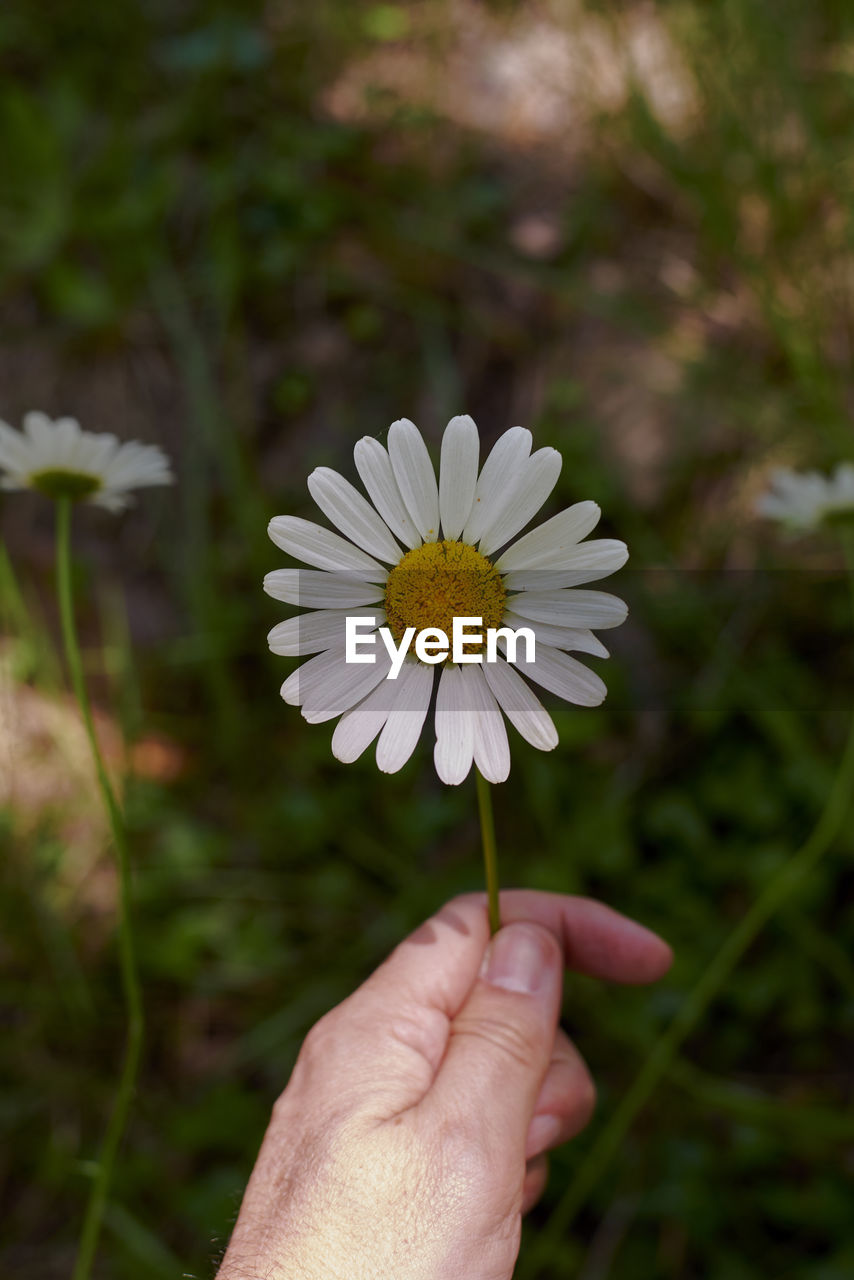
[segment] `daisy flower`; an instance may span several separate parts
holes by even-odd
[[[159,447],[134,441],[122,443],[112,434],[84,432],[75,419],[67,417],[53,421],[41,412],[30,412],[24,416],[24,431],[17,431],[0,420],[0,468],[5,474],[0,477],[0,487],[13,490],[35,489],[54,499],[66,497],[74,501],[86,501],[118,513],[131,503],[130,489],[173,483],[168,459]]]
[[[815,471],[799,473],[789,468],[779,468],[772,475],[772,485],[757,503],[757,514],[776,519],[793,530],[806,531],[815,529],[824,522],[847,516],[854,517],[854,465],[850,461],[838,464],[833,474],[828,478]]]
[[[434,759],[438,776],[449,785],[463,782],[473,763],[487,781],[501,782],[509,775],[510,755],[505,718],[537,749],[552,750],[559,740],[553,721],[528,682],[580,706],[597,706],[607,693],[602,680],[570,654],[609,655],[591,629],[619,626],[628,612],[623,601],[604,592],[579,588],[620,568],[628,557],[625,543],[608,539],[586,541],[601,513],[595,501],[578,502],[517,539],[550,495],[563,464],[559,452],[547,447],[532,453],[532,433],[518,426],[503,433],[479,468],[479,434],[470,416],[451,419],[443,435],[438,483],[425,441],[411,420],[399,419],[389,428],[387,448],[369,436],[356,443],[353,458],[368,498],[338,472],[320,466],[308,478],[308,489],[321,511],[340,533],[296,516],[277,516],[269,523],[269,536],[278,547],[311,568],[273,570],[263,585],[273,598],[312,610],[276,625],[268,635],[271,651],[282,656],[314,655],[285,680],[280,693],[287,703],[300,706],[309,724],[340,718],[331,739],[334,756],[345,763],[355,761],[377,738],[376,757],[379,770],[396,773],[411,756],[428,715],[437,674]],[[427,664],[409,651],[396,679],[388,679],[392,661],[380,642],[373,663],[345,662],[346,618],[360,618],[366,635],[385,625],[399,644],[409,629],[437,628],[450,636],[454,618],[481,618],[483,627],[531,628],[535,635],[534,657],[529,661],[521,644],[514,658],[505,642],[497,661]]]
[[[56,501],[56,575],[57,597],[66,662],[92,757],[95,775],[113,840],[117,864],[121,974],[127,1021],[123,1059],[107,1129],[96,1160],[73,1275],[89,1278],[109,1198],[115,1165],[135,1091],[143,1035],[142,992],[135,954],[132,911],[133,892],[127,831],[121,802],[110,779],[96,734],[75,616],[71,528],[73,504],[85,500],[117,513],[129,504],[131,489],[173,482],[168,457],[156,446],[132,442],[120,444],[115,435],[84,432],[74,418],[51,419],[41,412],[29,412],[21,432],[0,421],[0,488],[11,490],[34,489]]]

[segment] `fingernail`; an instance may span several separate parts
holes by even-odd
[[[555,1115],[541,1115],[535,1117],[530,1124],[527,1136],[525,1158],[529,1159],[548,1150],[557,1144],[561,1135],[562,1129],[561,1121]]]
[[[540,988],[548,963],[542,941],[537,931],[521,925],[511,925],[497,932],[486,955],[484,978],[492,985],[520,993],[533,994]]]

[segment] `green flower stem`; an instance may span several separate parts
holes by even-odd
[[[136,1081],[143,1037],[143,1013],[132,926],[130,862],[123,816],[108,775],[98,743],[86,687],[73,607],[71,544],[71,498],[62,497],[57,500],[57,588],[64,646],[73,689],[79,705],[95,767],[98,784],[110,825],[119,873],[119,945],[122,983],[127,1015],[127,1026],[125,1052],[112,1109],[100,1152],[83,1223],[72,1280],[89,1280],[104,1216],[117,1153],[125,1128]]]
[[[767,921],[799,885],[837,837],[851,804],[854,787],[854,716],[837,773],[824,808],[810,835],[768,884],[719,949],[667,1029],[655,1043],[650,1054],[625,1096],[602,1131],[552,1214],[545,1229],[531,1245],[527,1273],[533,1280],[547,1265],[558,1239],[562,1236],[624,1142],[629,1128],[663,1077],[670,1071],[680,1049]],[[844,536],[852,595],[854,599],[854,536]]]
[[[476,782],[488,901],[490,930],[493,935],[501,928],[500,914],[498,869],[493,811],[490,785],[476,768]]]

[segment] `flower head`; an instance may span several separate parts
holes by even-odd
[[[825,522],[831,522],[844,518],[854,519],[854,463],[845,462],[838,464],[833,474],[828,478],[815,471],[799,473],[787,468],[779,468],[772,474],[772,485],[757,503],[757,513],[775,519],[794,530],[806,531],[815,529]]]
[[[270,649],[283,656],[314,655],[283,682],[282,696],[312,724],[340,717],[331,742],[334,755],[344,762],[354,761],[377,739],[376,760],[381,771],[396,772],[411,756],[427,717],[438,667],[434,762],[442,781],[461,783],[474,763],[488,781],[504,781],[511,767],[505,716],[529,743],[544,751],[557,746],[555,725],[528,680],[577,705],[598,706],[607,692],[601,679],[570,654],[573,650],[607,658],[608,653],[591,629],[615,627],[626,618],[626,604],[608,593],[577,589],[622,567],[628,555],[625,543],[608,539],[583,542],[601,515],[595,501],[579,502],[517,539],[554,489],[561,469],[561,455],[547,447],[531,453],[532,433],[518,426],[502,434],[480,468],[478,431],[470,416],[451,419],[443,435],[438,483],[422,434],[407,418],[391,424],[387,447],[367,436],[355,445],[355,465],[370,501],[340,474],[321,466],[307,479],[311,496],[339,533],[294,516],[272,519],[268,532],[276,545],[311,568],[274,570],[265,577],[265,590],[274,598],[312,610],[278,624],[269,634]],[[469,623],[478,618],[488,636],[467,629],[458,653],[444,652],[436,636],[450,635],[455,621]],[[348,657],[346,638],[355,618],[366,642],[382,634],[374,656]],[[514,646],[500,628],[528,629],[536,644]]]
[[[112,434],[84,432],[74,418],[61,418],[53,421],[43,413],[31,412],[24,416],[24,431],[17,431],[0,420],[0,469],[6,473],[0,478],[0,487],[7,489],[35,489],[52,498],[68,497],[75,501],[88,501],[116,513],[131,503],[130,489],[171,483],[173,479],[168,458],[159,447],[134,441],[122,443]]]

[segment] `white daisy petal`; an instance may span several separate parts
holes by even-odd
[[[131,506],[135,500],[129,493],[106,490],[102,490],[88,500],[93,504],[115,514],[122,512]]]
[[[77,457],[81,434],[78,422],[74,418],[64,417],[56,420],[52,425],[54,435],[52,443],[53,457],[53,464],[57,469],[84,470],[80,465]]]
[[[339,608],[356,608],[377,603],[383,598],[383,588],[363,581],[351,574],[338,574],[300,569],[283,569],[269,572],[264,579],[264,589],[267,594],[286,603],[316,609]]]
[[[510,610],[505,610],[501,625],[517,630],[522,627],[528,627],[535,632],[535,646],[542,643],[554,648],[570,651],[578,651],[605,658],[609,657],[609,651],[590,628],[574,628],[557,626],[524,618]]]
[[[347,617],[356,617],[365,622],[370,621],[375,628],[384,622],[384,613],[380,610],[368,612],[355,612],[351,609],[324,609],[319,611],[302,614],[286,620],[273,627],[267,636],[270,650],[277,655],[289,657],[318,652],[343,645],[345,641]],[[366,629],[362,634],[371,635]]]
[[[834,478],[835,483],[838,495],[854,501],[854,465],[850,462],[841,462],[837,467]]]
[[[0,421],[0,468],[5,468],[21,473],[26,473],[30,459],[30,452],[26,438],[22,433],[12,428],[4,422]]]
[[[503,553],[495,563],[501,572],[523,569],[555,569],[563,567],[569,550],[589,534],[600,518],[600,509],[595,502],[586,501],[577,503],[561,512],[523,536]]]
[[[617,597],[605,592],[568,589],[549,591],[526,591],[508,598],[506,608],[523,618],[564,627],[606,629],[620,625],[626,618],[628,610],[625,602]]]
[[[487,683],[503,712],[525,740],[537,749],[547,751],[554,749],[558,742],[558,734],[551,717],[529,686],[511,665],[501,660],[494,663],[484,663],[483,673]]]
[[[818,528],[826,519],[836,517],[842,512],[854,513],[854,465],[850,462],[840,462],[830,478],[813,471],[798,473],[789,468],[779,468],[772,472],[770,488],[756,502],[757,514],[776,519],[791,529],[803,532]]]
[[[123,443],[115,452],[104,467],[104,483],[111,487],[133,487],[169,483],[172,478],[168,460],[159,448],[132,441]]]
[[[462,668],[447,664],[442,671],[439,682],[435,713],[436,742],[434,748],[434,762],[438,776],[445,784],[456,785],[462,782],[470,771],[474,755],[474,734],[471,710],[466,703],[461,673]]]
[[[472,510],[463,532],[463,541],[472,544],[478,543],[485,529],[491,524],[502,507],[507,493],[515,488],[522,468],[529,458],[532,441],[531,433],[527,429],[516,426],[503,433],[496,442],[486,460],[477,483]]]
[[[773,484],[783,493],[794,494],[807,487],[814,486],[819,477],[815,471],[799,473],[790,468],[782,467],[773,470],[771,478]]]
[[[34,468],[45,469],[50,465],[55,438],[55,433],[53,424],[47,415],[39,411],[33,411],[26,414],[23,419],[24,430],[31,442],[33,449],[33,462]]]
[[[562,465],[561,455],[554,449],[544,448],[531,455],[520,474],[516,486],[509,494],[504,506],[495,511],[493,520],[488,523],[482,532],[479,548],[483,554],[488,555],[512,539],[520,530],[526,526],[546,501],[558,480]]]
[[[377,511],[349,481],[329,467],[318,467],[308,477],[308,489],[318,506],[332,523],[354,543],[379,560],[388,563],[396,564],[402,556],[402,551]]]
[[[401,685],[398,696],[382,729],[377,746],[376,757],[378,768],[384,773],[396,773],[409,760],[419,739],[429,707],[434,680],[434,669],[419,662],[408,662],[403,666],[396,682],[386,681]]]
[[[356,668],[346,668],[343,659],[343,650],[338,649],[321,653],[302,664],[285,680],[281,687],[280,693],[283,700],[290,705],[300,706],[313,690],[322,688],[335,669],[342,667],[351,672]]]
[[[522,655],[525,651],[521,649],[514,665],[521,672],[537,684],[571,703],[583,706],[597,706],[604,700],[607,690],[602,680],[582,664],[567,654],[538,644],[535,661],[529,663]]]
[[[345,713],[337,724],[332,737],[332,750],[334,757],[344,763],[351,763],[360,757],[381,731],[396,701],[400,696],[408,664],[405,662],[397,681],[385,680],[380,683],[361,701]]]
[[[457,540],[469,516],[474,501],[479,459],[479,437],[476,425],[468,414],[451,418],[444,432],[441,447],[439,491],[440,517],[443,539]]]
[[[123,489],[170,483],[173,479],[168,460],[157,446],[142,445],[137,442],[124,442],[103,467],[104,486],[117,489]]]
[[[289,705],[302,706],[305,717],[319,720],[326,719],[347,710],[365,697],[375,685],[385,678],[390,666],[387,654],[378,654],[376,663],[368,665],[347,664],[343,648],[321,652],[301,665],[286,679],[281,688],[281,696]],[[327,715],[322,713],[333,704],[338,707]]]
[[[610,539],[599,539],[580,543],[566,552],[564,563],[561,568],[545,569],[522,569],[506,573],[503,577],[505,587],[508,591],[531,590],[549,590],[580,585],[608,576],[623,566],[628,559],[628,550],[624,542]]]
[[[360,477],[377,511],[394,534],[407,548],[413,548],[421,544],[422,540],[404,501],[397,484],[389,455],[378,440],[365,436],[354,447],[355,464]]]
[[[322,688],[312,688],[302,700],[302,716],[310,723],[322,723],[349,710],[356,705],[381,682],[385,681],[391,662],[383,646],[376,654],[376,661],[372,664],[349,664],[344,661],[343,652],[339,651],[339,660],[333,672],[328,673]]]
[[[310,521],[292,516],[276,516],[268,524],[268,535],[275,545],[294,557],[318,568],[340,573],[351,572],[374,581],[385,581],[388,570],[360,549],[331,531]]]
[[[429,542],[437,541],[439,536],[439,497],[435,473],[426,444],[414,423],[404,417],[391,424],[388,435],[388,451],[397,484],[408,511],[423,540]]]
[[[510,754],[506,728],[501,712],[479,665],[472,664],[461,668],[464,705],[472,717],[473,749],[474,763],[487,782],[498,783],[505,781],[510,772]]]
[[[34,488],[54,498],[67,497],[74,501],[84,500],[112,511],[122,510],[131,501],[130,490],[149,485],[171,483],[173,478],[168,460],[158,446],[127,442],[120,446],[113,434],[84,432],[75,418],[65,417],[53,421],[44,413],[33,411],[24,415],[22,432],[15,431],[4,423],[0,423],[0,471],[7,473],[0,477],[0,487]]]
[[[81,469],[92,474],[105,475],[119,449],[119,441],[114,435],[107,433],[97,436],[86,433],[81,438],[77,453],[78,461]]]
[[[774,519],[784,520],[790,511],[791,505],[784,497],[778,494],[766,493],[761,496],[756,504],[756,511],[759,515]]]

